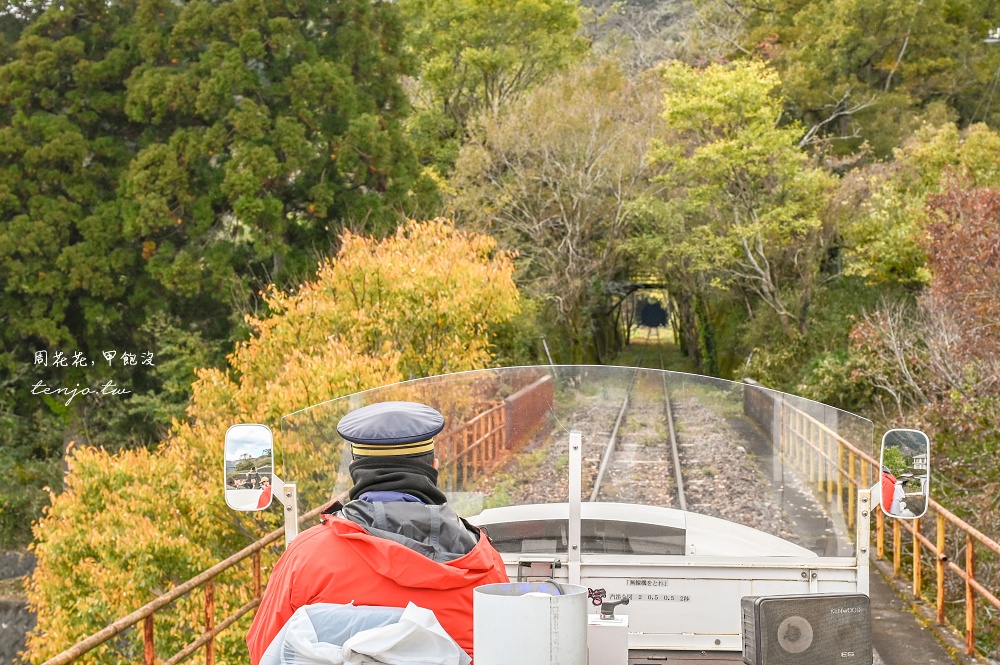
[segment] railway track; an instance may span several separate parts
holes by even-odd
[[[684,486],[674,415],[665,374],[636,371],[621,403],[610,435],[600,452],[600,461],[593,483],[589,500],[641,503],[686,509]],[[636,365],[641,367],[654,332],[659,343],[659,329],[651,329]],[[597,441],[584,448],[585,456],[593,455]],[[662,352],[656,344],[659,355],[656,369],[663,369]]]
[[[546,427],[533,434],[517,455],[480,478],[470,478],[470,490],[486,497],[487,507],[567,503],[572,488],[583,502],[608,502],[674,508],[731,521],[817,550],[825,547],[811,531],[807,533],[787,517],[781,493],[791,492],[788,481],[776,480],[771,457],[760,467],[756,456],[768,452],[760,447],[760,436],[743,414],[743,397],[738,385],[684,373],[649,371],[661,362],[652,343],[638,362],[647,368],[562,366],[555,373],[555,404]],[[579,482],[570,483],[568,442],[572,433],[582,434],[582,467]],[[797,492],[794,503],[811,514],[822,509]]]

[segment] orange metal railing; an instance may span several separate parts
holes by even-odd
[[[925,517],[913,520],[892,520],[892,553],[894,577],[899,577],[904,567],[913,569],[910,590],[915,598],[923,598],[924,554],[934,559],[935,597],[937,623],[951,627],[964,635],[966,656],[976,654],[977,612],[981,600],[1000,611],[1000,599],[976,575],[976,548],[980,547],[1000,556],[1000,545],[936,502],[930,499]],[[879,477],[877,460],[824,425],[813,417],[782,401],[781,449],[785,460],[797,467],[819,497],[826,499],[828,506],[836,506],[845,517],[849,526],[854,526],[856,489],[871,487]],[[964,584],[965,630],[953,625],[946,615],[946,587],[949,573],[956,575]],[[876,555],[880,559],[885,558],[886,548],[885,518],[881,510],[876,510]],[[964,550],[964,566],[954,562],[949,552]],[[912,534],[908,552],[902,541],[903,530]],[[929,522],[935,525],[933,534],[925,534],[921,527]],[[979,618],[988,625],[990,617],[983,613]]]
[[[436,444],[441,446],[438,455],[442,462],[438,483],[449,489],[458,489],[473,481],[486,469],[490,469],[505,458],[508,451],[505,443],[506,437],[506,406],[501,402],[491,407],[468,421],[459,431]]]
[[[156,665],[154,627],[154,618],[156,611],[200,587],[204,587],[206,615],[206,629],[204,633],[168,660],[162,665],[173,665],[184,660],[204,646],[207,665],[214,665],[214,638],[240,618],[259,605],[261,596],[261,551],[284,535],[284,528],[273,531],[249,546],[147,604],[47,661],[43,665],[62,665],[71,662],[141,621],[143,625],[144,665]],[[217,576],[247,559],[251,558],[251,567],[254,595],[253,599],[216,624],[214,614],[214,581]],[[318,515],[322,509],[317,509],[301,517],[305,519]]]

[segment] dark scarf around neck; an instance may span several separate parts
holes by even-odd
[[[446,495],[437,487],[438,471],[431,464],[404,457],[361,457],[350,464],[350,473],[354,482],[349,494],[351,500],[356,500],[364,493],[372,491],[394,491],[409,494],[428,504],[441,505],[446,503]]]

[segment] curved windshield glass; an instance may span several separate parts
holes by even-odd
[[[350,456],[335,427],[350,410],[383,401],[416,401],[435,407],[446,419],[446,427],[435,439],[440,484],[456,511],[488,529],[500,552],[565,553],[570,486],[580,487],[582,554],[649,554],[679,556],[854,556],[853,536],[845,517],[846,497],[873,482],[862,459],[872,454],[872,422],[838,409],[755,385],[660,370],[599,366],[544,366],[493,369],[432,377],[379,388],[317,405],[283,417],[278,448],[283,454],[285,480],[296,483],[306,509],[342,495],[350,486]],[[570,439],[577,432],[583,448],[578,469],[571,464]]]

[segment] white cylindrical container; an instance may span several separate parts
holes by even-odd
[[[588,657],[587,632],[587,588],[582,586],[544,582],[486,584],[474,590],[474,656],[476,665],[587,665]]]

